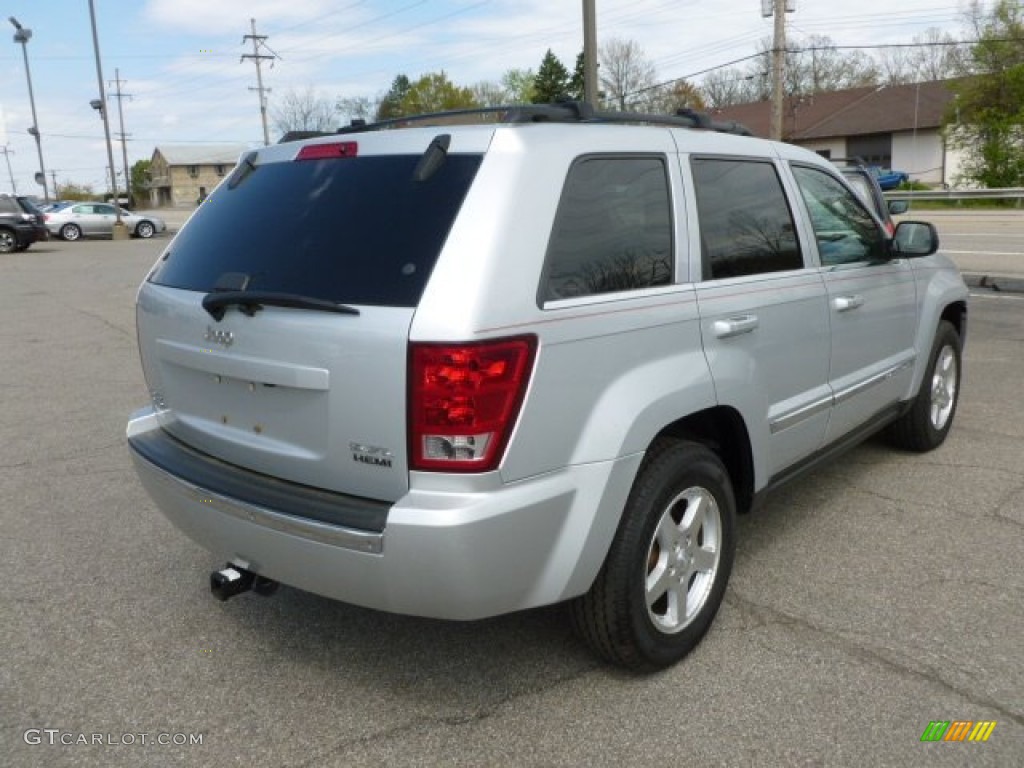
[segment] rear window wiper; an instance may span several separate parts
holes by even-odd
[[[251,317],[265,306],[273,306],[331,312],[350,315],[360,315],[359,310],[353,307],[321,299],[301,295],[268,291],[214,291],[203,297],[202,307],[219,323],[229,306],[238,306],[241,312]]]

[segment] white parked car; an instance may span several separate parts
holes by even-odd
[[[82,202],[71,205],[57,211],[52,211],[46,214],[46,225],[51,235],[73,242],[85,236],[111,236],[116,219],[117,209],[113,204],[103,203]],[[151,238],[154,234],[166,231],[166,223],[158,217],[148,213],[133,213],[120,209],[121,218],[131,235],[143,238]]]

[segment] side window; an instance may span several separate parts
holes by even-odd
[[[5,213],[22,213],[12,198],[8,198],[0,198],[0,212]]]
[[[94,209],[92,205],[80,205],[72,207],[72,211],[76,214],[92,214]]]
[[[659,157],[591,157],[579,160],[571,167],[561,197],[547,251],[545,275],[540,293],[542,301],[637,289],[670,284],[673,278],[671,206],[665,160]]]
[[[791,212],[774,165],[765,161],[709,158],[695,158],[691,160],[700,225],[704,279],[716,279],[804,268]]]
[[[808,210],[815,233],[822,265],[826,266],[863,261],[878,261],[887,259],[884,236],[878,225],[857,197],[849,192],[840,182],[822,170],[801,166],[793,166],[793,172]]]

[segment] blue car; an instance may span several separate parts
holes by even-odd
[[[877,167],[870,168],[878,180],[879,185],[882,190],[889,190],[896,189],[900,184],[909,180],[909,176],[907,173],[890,169]]]

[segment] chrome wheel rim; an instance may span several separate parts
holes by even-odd
[[[10,233],[6,231],[2,231],[0,234],[0,252],[8,253],[13,251],[16,247],[16,242],[14,236]]]
[[[954,349],[949,345],[944,345],[940,351],[937,357],[932,377],[929,416],[932,427],[936,430],[942,430],[948,423],[956,400],[957,378],[957,363]]]
[[[73,241],[78,239],[79,235],[79,230],[74,226],[66,226],[62,231],[62,235],[65,240]]]
[[[691,487],[671,499],[663,512],[650,542],[646,563],[645,596],[648,616],[658,631],[673,635],[688,626],[707,602],[720,561],[722,534],[722,519],[719,507],[713,495],[704,488]]]
[[[153,235],[154,228],[149,223],[143,223],[138,226],[138,234],[143,238],[148,238]]]

